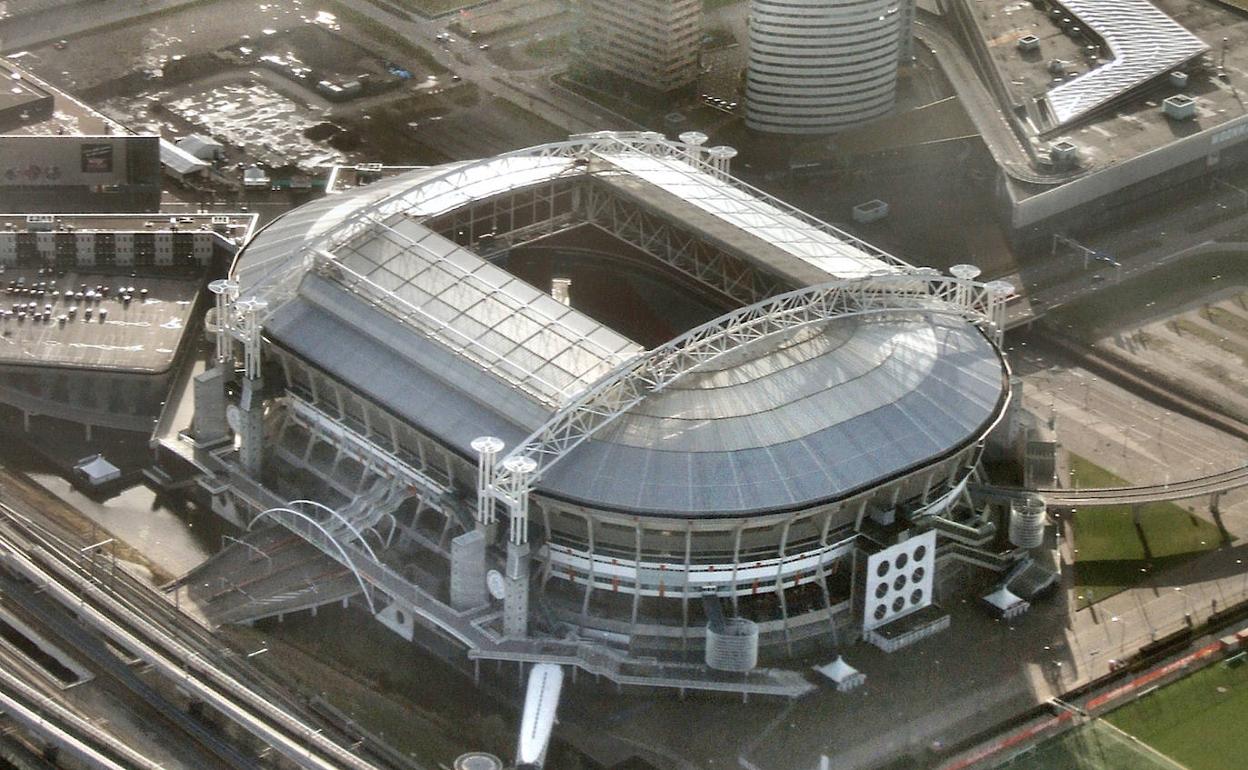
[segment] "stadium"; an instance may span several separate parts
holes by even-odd
[[[935,571],[983,525],[963,502],[985,442],[1010,402],[1010,372],[999,345],[1009,283],[976,281],[978,270],[962,264],[948,274],[907,264],[730,176],[731,147],[705,147],[705,135],[603,132],[484,159],[386,175],[304,205],[268,224],[240,253],[209,317],[220,364],[195,380],[194,455],[215,510],[249,533],[187,580],[207,587],[213,569],[248,591],[208,590],[194,597],[218,622],[237,622],[351,600],[401,635],[467,652],[468,658],[570,664],[623,683],[790,693],[804,686],[757,662],[782,660],[800,649],[840,647],[865,636],[882,646],[949,621],[932,607]]]

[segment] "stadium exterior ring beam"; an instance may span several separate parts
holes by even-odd
[[[866,278],[835,281],[792,291],[729,313],[692,330],[615,368],[568,404],[494,466],[492,477],[479,479],[480,492],[506,504],[514,517],[526,508],[524,497],[547,470],[585,441],[653,393],[657,393],[704,364],[758,340],[804,326],[849,316],[896,313],[932,313],[956,316],[991,327],[993,344],[1000,347],[1006,301],[1014,288],[1005,281],[975,282],[976,268],[958,264],[952,277],[923,269],[912,273],[872,275]],[[519,480],[509,470],[509,460],[532,459],[534,467]],[[513,531],[524,531],[527,521],[513,522]]]
[[[342,563],[351,570],[356,579],[369,606],[370,613],[376,616],[377,612],[367,584],[348,553],[333,535],[311,516],[289,508],[281,506],[264,510],[252,519],[248,526],[249,532],[256,522],[265,517],[276,518],[278,513],[289,514],[305,521],[318,530],[337,550],[342,559]]]

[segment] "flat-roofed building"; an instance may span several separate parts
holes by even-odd
[[[692,84],[698,76],[700,39],[703,31],[703,0],[634,0],[624,3],[613,0],[586,0],[583,9],[582,47],[584,61],[594,68],[605,70],[661,92],[671,91]]]
[[[0,78],[12,84],[0,99],[0,213],[15,214],[54,213],[58,212],[105,213],[155,212],[159,207],[161,192],[161,152],[159,135],[137,134],[59,89],[8,61],[0,60]]]

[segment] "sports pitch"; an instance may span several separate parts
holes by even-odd
[[[1191,675],[1141,697],[1097,719],[1040,744],[995,766],[1014,770],[1243,770],[1248,756],[1248,731],[1241,729],[1248,716],[1248,658],[1240,657],[1210,665]]]

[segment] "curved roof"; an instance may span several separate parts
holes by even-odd
[[[694,148],[639,135],[610,135],[590,152],[597,167],[542,148],[483,161],[416,171],[306,204],[269,224],[240,255],[232,274],[242,299],[262,300],[264,335],[469,458],[472,438],[490,433],[516,446],[577,395],[643,350],[640,345],[553,299],[424,226],[422,218],[446,213],[472,201],[570,176],[607,173],[618,179],[630,174],[672,191],[726,228],[755,233],[830,279],[913,269],[688,157]],[[666,390],[653,394],[574,450],[537,482],[536,492],[601,508],[677,516],[709,516],[794,508],[843,496],[939,458],[978,439],[1001,411],[1008,386],[999,352],[980,330],[958,316],[916,310],[847,317],[766,337],[698,367]],[[609,144],[617,136],[651,143],[647,148]]]
[[[799,508],[842,497],[935,460],[977,439],[999,414],[1007,386],[1002,362],[993,346],[979,330],[960,319],[942,315],[908,314],[877,316],[850,316],[760,340],[698,369],[663,392],[651,396],[552,467],[537,485],[540,492],[590,506],[646,513],[680,512],[686,515],[709,516]]]
[[[1208,45],[1147,0],[1061,0],[1066,9],[1104,41],[1114,56],[1112,60],[1050,90],[1046,96],[1059,126],[1076,119],[1160,75],[1180,66],[1209,49]]]

